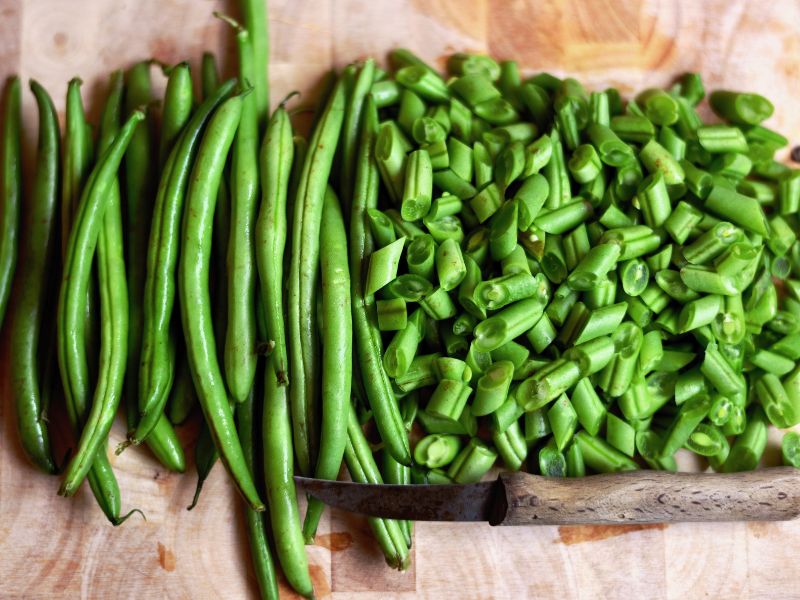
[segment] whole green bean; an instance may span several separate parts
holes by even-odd
[[[263,183],[261,208],[256,226],[256,255],[260,279],[260,287],[265,310],[267,337],[276,343],[272,353],[279,385],[286,385],[288,381],[282,295],[283,283],[284,255],[287,231],[287,197],[294,152],[291,123],[284,107],[280,106],[271,117],[262,146],[260,155],[261,177]]]
[[[6,83],[2,127],[2,194],[0,218],[0,325],[3,322],[7,308],[17,262],[18,246],[18,233],[20,222],[20,207],[22,192],[21,110],[21,88],[19,78],[13,77]]]
[[[265,372],[264,403],[262,430],[263,434],[265,486],[277,556],[288,582],[297,593],[308,598],[313,597],[313,587],[309,574],[293,476],[292,436],[287,386],[278,384],[273,358],[268,357]]]
[[[294,443],[300,472],[306,476],[313,471],[317,442],[317,406],[319,395],[316,386],[319,359],[316,341],[316,322],[317,278],[319,255],[319,237],[323,203],[326,187],[342,126],[346,96],[344,83],[340,80],[335,87],[311,138],[295,200],[291,242],[291,255],[287,297],[289,361],[292,385],[289,391],[291,400]]]
[[[350,278],[347,260],[347,241],[341,209],[333,189],[328,187],[323,208],[321,238],[321,277],[323,318],[325,325],[321,332],[322,342],[322,419],[319,456],[314,475],[319,479],[336,479],[341,465],[347,438],[347,418],[350,405],[352,350],[352,312],[350,298]],[[307,543],[313,540],[324,504],[310,497],[304,524],[304,536]]]
[[[259,179],[258,153],[259,133],[257,91],[242,96],[242,114],[233,145],[231,170],[230,229],[227,252],[227,302],[228,312],[224,354],[224,371],[228,392],[236,402],[242,402],[247,398],[254,382],[257,360],[255,311],[257,276],[256,260],[254,254],[254,231],[257,214]],[[252,81],[261,74],[255,72],[254,50],[248,31],[239,28],[236,35],[239,61],[239,77],[241,82]]]
[[[60,179],[59,166],[59,128],[57,115],[50,96],[40,84],[31,79],[30,87],[37,101],[39,121],[36,173],[30,198],[23,210],[20,262],[14,285],[14,302],[12,306],[10,342],[13,350],[10,354],[11,372],[11,391],[15,401],[18,430],[24,451],[33,464],[46,473],[56,474],[56,466],[52,455],[46,415],[48,407],[44,402],[50,382],[44,378],[47,370],[38,358],[48,288],[47,281],[49,269],[53,266],[54,251],[57,240],[56,233],[58,197]]]
[[[220,369],[213,326],[209,289],[210,244],[214,210],[222,172],[241,114],[242,100],[238,95],[225,101],[215,113],[204,134],[190,180],[181,236],[185,243],[178,269],[178,278],[182,321],[193,378],[204,415],[222,459],[245,498],[254,510],[264,509],[245,460],[239,439],[236,433],[231,409]]]

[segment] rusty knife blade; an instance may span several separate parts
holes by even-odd
[[[490,481],[459,485],[426,485],[366,484],[324,480],[294,476],[295,481],[310,495],[331,506],[351,512],[375,517],[421,521],[454,521],[465,522],[488,521],[496,495],[502,492],[502,485],[495,481]]]

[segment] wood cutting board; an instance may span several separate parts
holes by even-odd
[[[686,70],[702,71],[708,87],[747,88],[767,95],[777,106],[770,124],[800,143],[800,2],[774,1],[538,0],[277,0],[270,2],[272,104],[294,89],[311,96],[324,71],[370,55],[383,59],[390,48],[405,45],[442,68],[447,55],[458,50],[486,51],[499,58],[517,58],[524,69],[574,74],[590,88],[616,84],[624,93],[667,83]],[[386,568],[363,518],[326,511],[316,546],[308,548],[317,597],[338,599],[559,597],[563,598],[800,598],[796,567],[800,561],[800,522],[653,526],[492,528],[481,524],[417,524],[411,570],[400,574]],[[186,512],[195,484],[192,464],[184,477],[164,472],[144,448],[111,457],[123,493],[123,508],[140,507],[147,515],[146,523],[135,517],[116,530],[107,523],[86,488],[70,501],[56,496],[57,480],[39,474],[24,461],[17,439],[8,389],[8,341],[4,330],[0,358],[0,598],[248,598],[257,594],[244,539],[241,505],[221,466],[215,467],[196,510]],[[234,47],[229,29],[211,16],[214,10],[235,12],[234,2],[207,0],[0,0],[0,76],[17,72],[25,79],[35,77],[48,88],[62,114],[67,80],[80,74],[88,98],[101,98],[108,72],[150,56],[170,64],[188,58],[196,70],[203,50],[214,50],[230,73]],[[26,139],[32,148],[36,134],[34,102],[25,92]],[[179,429],[182,439],[191,447],[199,431],[196,419]],[[120,421],[112,432],[111,448],[125,435]],[[778,435],[772,435],[769,458],[774,461]],[[97,117],[100,103],[90,100],[90,115]]]

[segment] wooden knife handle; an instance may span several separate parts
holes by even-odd
[[[640,471],[598,475],[581,478],[550,478],[522,473],[503,473],[498,482],[503,489],[491,511],[490,521],[491,525],[570,524],[605,524],[709,521],[791,520],[800,515],[800,470],[790,467],[775,467],[748,472],[727,474],[693,473],[673,473],[661,471]]]

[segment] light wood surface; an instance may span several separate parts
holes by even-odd
[[[325,70],[371,54],[382,59],[391,47],[405,45],[441,67],[447,54],[459,50],[485,50],[500,58],[518,58],[525,69],[573,73],[590,87],[613,84],[628,92],[651,84],[664,85],[683,70],[701,70],[709,87],[743,87],[769,95],[777,109],[770,123],[800,143],[800,111],[796,110],[800,78],[800,3],[790,0],[763,1],[549,0],[274,0],[268,9],[272,40],[271,74],[273,103],[295,88],[309,96]],[[400,574],[386,568],[363,519],[338,512],[324,515],[318,544],[308,550],[318,597],[370,599],[405,598],[800,598],[796,567],[800,559],[800,523],[740,523],[574,527],[491,528],[483,524],[417,524],[411,571]],[[69,501],[56,496],[57,480],[36,473],[21,456],[9,403],[7,333],[0,358],[0,596],[4,598],[255,598],[256,590],[245,547],[239,501],[220,466],[213,471],[197,509],[187,513],[195,476],[166,474],[143,449],[111,457],[123,494],[123,507],[139,507],[147,513],[147,522],[135,517],[117,530],[109,526],[85,488]],[[24,79],[35,77],[49,89],[61,111],[67,80],[80,74],[90,99],[100,96],[108,71],[151,56],[166,62],[188,59],[197,67],[203,49],[217,51],[229,69],[232,39],[228,30],[210,15],[215,10],[235,11],[233,3],[216,0],[0,0],[0,75],[18,72]],[[198,434],[196,421],[180,429],[182,438],[191,445]],[[32,96],[25,94],[26,122],[35,124]],[[112,432],[112,446],[124,437],[121,421]],[[774,460],[777,436],[772,437],[769,457]],[[26,128],[27,140],[35,140],[35,126]],[[97,100],[90,102],[90,115],[97,116]]]

